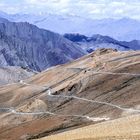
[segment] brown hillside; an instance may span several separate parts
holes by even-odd
[[[93,124],[100,123],[104,121],[108,121],[123,117],[126,117],[130,115],[139,114],[140,110],[140,100],[139,96],[140,86],[140,51],[121,52],[117,52],[111,49],[101,49],[87,56],[64,65],[54,67],[48,70],[36,75],[29,79],[25,81],[21,81],[17,84],[10,85],[1,87],[0,90],[0,118],[1,122],[0,127],[0,140],[9,140],[28,139],[41,138],[46,136],[81,127]],[[51,93],[53,95],[48,95]]]

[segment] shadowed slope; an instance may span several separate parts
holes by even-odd
[[[68,62],[78,58],[84,55],[85,54],[83,50],[76,44],[64,38],[60,35],[47,30],[41,29],[33,25],[26,22],[21,22],[17,23],[15,22],[5,21],[0,19],[0,66],[19,66],[32,69],[32,70],[41,71],[49,67]]]

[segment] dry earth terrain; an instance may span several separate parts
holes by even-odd
[[[88,126],[87,127],[83,127],[75,130],[73,130],[52,136],[47,136],[49,137],[38,139],[41,140],[139,140],[140,138],[140,115],[132,115],[134,116],[125,117],[120,119],[112,120],[114,121],[109,121],[102,123],[97,124]]]
[[[140,139],[139,125],[140,101],[140,51],[118,52],[111,49],[102,49],[69,63],[59,66],[54,67],[33,76],[27,80],[21,81],[18,83],[6,86],[2,86],[0,89],[0,140],[13,140],[40,139],[44,137],[44,139],[51,139],[51,137],[45,137],[59,133],[63,133],[57,136],[53,139],[63,140],[64,139],[84,140],[98,139],[113,140],[117,136],[121,137],[116,139],[126,138],[127,139],[132,140],[131,136],[134,136],[136,140]],[[91,138],[88,131],[84,133],[82,127],[88,128],[90,130],[96,130],[91,132]],[[64,131],[68,131],[68,138],[63,138]],[[118,134],[118,130],[122,130],[122,135]],[[117,131],[110,131],[115,127]],[[82,137],[84,134],[89,136],[84,138]],[[79,135],[79,137],[75,137],[75,133]],[[70,137],[69,133],[73,133]],[[132,124],[132,127],[129,125]],[[126,134],[130,133],[130,135]]]

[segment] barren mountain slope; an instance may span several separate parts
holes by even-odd
[[[59,64],[63,64],[78,58],[84,55],[85,53],[78,45],[65,38],[64,38],[60,35],[47,30],[41,29],[33,25],[26,22],[18,22],[20,23],[12,22],[0,18],[0,66],[18,66],[22,67],[29,68],[36,71],[42,71],[49,67],[58,65]]]
[[[36,73],[34,72],[30,70],[31,71],[24,69],[20,68],[22,67],[11,66],[7,66],[5,67],[0,67],[0,75],[1,73],[0,78],[0,85],[3,85],[11,83],[18,82],[19,80],[23,80],[28,78],[34,75]]]
[[[84,126],[102,122],[103,121],[108,121],[122,117],[135,114],[139,114],[140,110],[140,100],[139,96],[140,86],[140,51],[121,52],[117,52],[110,49],[97,50],[97,51],[82,58],[74,61],[70,63],[59,66],[54,67],[34,76],[26,81],[21,81],[17,84],[6,86],[0,87],[0,119],[2,123],[0,125],[0,139],[12,140],[23,139],[31,139],[45,137],[45,136]]]

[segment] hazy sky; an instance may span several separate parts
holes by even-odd
[[[0,0],[0,10],[5,12],[12,13],[29,13],[40,14],[45,12],[49,13],[60,14],[68,14],[80,16],[96,18],[113,18],[128,17],[133,18],[140,19],[140,0]]]

